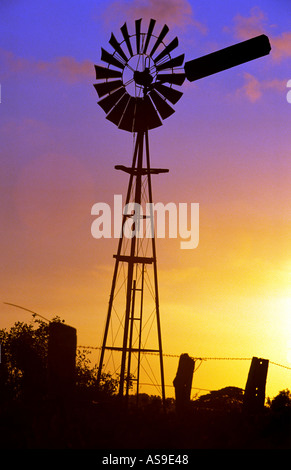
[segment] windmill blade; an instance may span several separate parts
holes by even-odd
[[[156,66],[157,71],[178,67],[182,65],[184,60],[184,54],[181,54],[175,58]]]
[[[109,42],[111,45],[120,56],[126,63],[128,60],[128,59],[121,47],[114,35],[112,32]]]
[[[137,54],[141,53],[140,52],[140,37],[141,23],[142,19],[140,19],[135,21],[136,37],[136,46]]]
[[[118,126],[125,109],[130,98],[130,96],[127,92],[114,107],[109,114],[108,114],[106,118]]]
[[[178,100],[182,97],[183,93],[171,87],[166,86],[159,82],[156,82],[153,86],[152,88],[156,90],[173,104],[177,103]]]
[[[122,76],[122,72],[107,68],[108,67],[104,67],[96,65],[95,64],[96,79],[100,79],[117,78],[121,78]]]
[[[122,96],[126,93],[125,88],[119,88],[119,89],[109,94],[109,95],[98,102],[98,105],[107,113],[115,106]]]
[[[154,106],[148,95],[143,98],[138,98],[136,101],[135,119],[134,121],[133,132],[144,131],[148,129],[152,129],[158,127],[162,125],[162,123]]]
[[[164,25],[164,26],[151,51],[149,55],[152,56],[154,54],[158,47],[162,42],[167,33],[168,33],[169,29],[167,25]]]
[[[265,35],[261,35],[207,55],[187,62],[185,64],[185,73],[188,80],[192,82],[193,81],[222,71],[269,54],[271,47],[268,37]]]
[[[165,119],[174,113],[174,109],[154,90],[152,90],[149,94],[160,115],[163,119]]]
[[[135,111],[135,105],[136,101],[134,97],[130,97],[124,113],[120,122],[118,126],[119,128],[127,131],[132,132],[134,119]]]
[[[144,46],[143,53],[145,54],[147,50],[151,36],[152,36],[153,31],[156,21],[157,20],[151,19],[150,21],[148,30]]]
[[[178,39],[179,38],[175,37],[168,46],[166,46],[163,50],[154,60],[155,64],[159,62],[164,56],[168,54],[174,49],[178,46]]]
[[[130,40],[129,34],[128,32],[126,23],[124,23],[124,25],[120,28],[125,41],[130,55],[132,58],[133,54],[133,53]]]
[[[105,95],[123,86],[123,84],[122,80],[115,80],[117,81],[106,82],[98,84],[95,84],[94,86],[100,98]]]
[[[102,53],[101,56],[101,60],[115,66],[119,68],[124,69],[125,65],[118,60],[111,54],[102,48],[101,49]]]
[[[178,85],[182,85],[185,79],[185,75],[184,73],[174,74],[168,73],[163,74],[163,73],[157,75],[157,80],[158,80],[163,83],[166,82]]]

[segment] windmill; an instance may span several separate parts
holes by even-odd
[[[155,19],[150,19],[146,33],[141,31],[142,20],[135,20],[135,32],[130,35],[126,23],[120,28],[122,39],[120,43],[112,33],[109,42],[115,52],[110,53],[101,47],[101,59],[107,66],[95,65],[97,83],[94,86],[100,99],[98,103],[106,114],[106,118],[119,128],[134,134],[134,149],[131,167],[118,164],[115,168],[129,174],[129,180],[124,213],[122,217],[122,228],[118,244],[107,315],[101,350],[97,379],[99,384],[102,379],[102,372],[110,362],[119,378],[119,396],[128,395],[130,388],[135,381],[137,398],[140,388],[142,370],[148,374],[145,368],[148,353],[159,357],[159,368],[162,399],[165,399],[163,356],[158,287],[156,247],[154,229],[154,216],[152,212],[146,213],[141,209],[146,202],[153,203],[151,175],[168,172],[168,169],[152,168],[150,160],[149,139],[149,130],[162,126],[162,122],[174,113],[174,106],[182,96],[182,92],[175,87],[180,87],[186,79],[193,81],[221,71],[268,54],[271,49],[267,36],[261,35],[199,58],[184,63],[184,54],[173,56],[173,51],[179,46],[177,37],[167,44],[164,41],[169,29],[165,24],[157,36],[154,32],[156,23]],[[126,225],[131,227],[131,236],[127,240],[123,229]],[[125,277],[120,287],[116,286],[123,271]],[[116,300],[121,290],[123,294],[123,303]],[[155,345],[148,345],[147,340],[155,338]],[[113,316],[117,316],[117,326],[113,327]],[[155,328],[155,334],[150,333],[149,325]],[[150,298],[146,298],[146,288],[150,293]],[[153,310],[149,307],[150,299],[154,306]],[[145,242],[145,234],[151,234]],[[119,353],[118,359],[113,357]]]

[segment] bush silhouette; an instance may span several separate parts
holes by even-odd
[[[18,322],[8,331],[0,330],[2,361],[0,365],[0,448],[82,448],[109,449],[154,448],[158,449],[249,448],[290,448],[291,394],[288,389],[282,391],[272,399],[268,399],[262,414],[258,416],[245,416],[243,412],[243,390],[237,387],[227,387],[209,393],[191,401],[186,413],[177,414],[174,399],[167,399],[165,409],[160,398],[141,393],[137,407],[135,395],[130,396],[128,407],[124,408],[118,397],[118,377],[114,380],[110,374],[103,374],[99,391],[97,387],[97,366],[91,364],[89,350],[78,350],[76,358],[76,387],[73,399],[67,402],[50,399],[47,388],[48,323],[35,319],[29,324]]]

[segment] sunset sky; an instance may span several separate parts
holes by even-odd
[[[200,234],[198,248],[191,250],[180,250],[180,239],[161,239],[157,241],[161,319],[164,353],[180,355],[185,352],[196,357],[259,357],[291,367],[290,238],[290,192],[291,104],[287,102],[287,83],[291,78],[291,4],[289,0],[239,0],[235,1],[195,0],[70,0],[17,0],[0,4],[1,162],[1,263],[0,328],[9,328],[16,321],[31,321],[31,314],[4,304],[10,302],[32,310],[49,319],[58,315],[77,329],[79,345],[100,346],[106,316],[117,243],[116,239],[94,239],[91,234],[91,208],[95,202],[113,203],[114,194],[126,195],[127,175],[114,170],[114,164],[131,164],[133,142],[132,135],[119,129],[105,118],[104,112],[96,103],[94,64],[101,64],[101,47],[110,50],[108,43],[112,30],[121,42],[120,28],[125,20],[132,31],[135,19],[143,18],[146,30],[150,17],[157,20],[157,32],[166,23],[170,29],[165,42],[179,36],[178,54],[184,53],[187,61],[263,33],[268,35],[272,48],[270,55],[192,83],[184,81],[182,98],[175,106],[175,114],[165,121],[163,126],[150,132],[150,147],[153,166],[169,168],[170,173],[153,177],[154,201],[200,203]],[[244,388],[250,363],[246,361],[206,361],[194,374],[193,387],[216,389],[231,385]],[[285,388],[291,388],[291,371],[269,364],[267,395],[272,397]],[[172,384],[179,360],[165,357],[165,384]],[[169,387],[165,394],[174,393]]]

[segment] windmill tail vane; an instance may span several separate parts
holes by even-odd
[[[177,36],[168,43],[164,42],[169,30],[167,24],[157,31],[155,19],[150,19],[145,32],[142,31],[142,19],[137,19],[134,25],[134,30],[131,35],[125,22],[120,29],[120,42],[112,32],[109,43],[114,52],[101,48],[101,59],[103,65],[95,65],[96,81],[95,88],[99,98],[98,104],[106,114],[106,118],[120,129],[137,134],[133,153],[132,166],[116,165],[116,169],[126,172],[129,176],[126,205],[131,201],[140,205],[146,201],[152,203],[152,176],[169,170],[151,168],[148,131],[162,125],[163,121],[174,113],[174,106],[181,98],[183,94],[179,89],[186,79],[191,82],[222,71],[269,54],[271,47],[267,36],[261,35],[199,58],[188,61],[184,64],[184,54],[175,55],[175,50],[179,44]],[[134,381],[137,400],[142,381],[142,375],[146,374],[146,383],[151,376],[153,382],[161,384],[159,391],[165,401],[164,375],[155,237],[147,244],[134,235],[128,244],[122,235],[118,244],[108,308],[100,356],[97,381],[100,385],[103,370],[108,369],[119,378],[119,395],[127,397]],[[155,367],[150,366],[144,354],[149,352],[158,353],[159,360]],[[152,225],[150,233],[154,233],[153,217],[149,217],[148,223]],[[131,215],[123,213],[123,221]],[[160,378],[156,378],[157,370]]]

